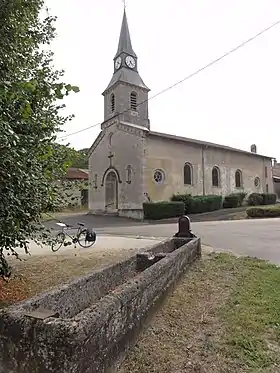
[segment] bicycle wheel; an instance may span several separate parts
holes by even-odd
[[[52,245],[51,248],[53,252],[57,252],[60,249],[64,242],[66,237],[64,232],[59,232],[56,236],[55,241]]]
[[[84,248],[88,248],[92,246],[95,242],[96,241],[87,241],[86,239],[87,233],[87,229],[83,229],[79,234],[77,238],[78,240],[79,245]]]

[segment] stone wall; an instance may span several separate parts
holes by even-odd
[[[153,264],[140,271],[137,265],[137,256],[96,272],[44,294],[12,307],[0,311],[0,373],[84,373],[107,372],[122,359],[133,342],[144,321],[156,304],[166,292],[201,254],[200,239],[177,239],[173,238],[155,246],[151,249],[143,252],[147,257],[148,261],[156,256],[161,258]],[[35,311],[42,312],[42,308],[51,311],[49,315],[40,317],[29,314]]]
[[[257,192],[273,192],[272,171],[271,160],[257,154],[234,151],[188,142],[175,140],[148,135],[144,181],[144,192],[147,192],[153,201],[168,200],[173,194],[180,193],[186,193],[194,195],[212,194],[219,195],[226,195],[234,192],[244,192],[248,193]],[[185,163],[189,163],[192,167],[192,185],[184,185],[184,167]],[[212,186],[212,171],[213,167],[218,167],[219,171],[219,187]],[[163,171],[165,178],[164,183],[156,183],[153,176],[156,169]],[[235,185],[235,171],[240,170],[242,174],[241,187],[237,188]],[[260,178],[260,184],[257,188],[254,183],[256,177]]]

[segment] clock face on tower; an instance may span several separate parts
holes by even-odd
[[[121,61],[121,57],[118,57],[115,62],[115,68],[118,69],[120,68],[122,60]]]
[[[131,56],[127,56],[125,60],[126,64],[128,67],[133,69],[136,65],[135,59]]]

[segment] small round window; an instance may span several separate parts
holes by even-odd
[[[163,171],[161,170],[156,170],[154,173],[154,181],[159,184],[163,183],[165,178],[164,175]]]
[[[260,178],[258,177],[256,177],[254,181],[254,184],[256,188],[259,188],[260,186]]]

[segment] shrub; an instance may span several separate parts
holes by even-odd
[[[240,206],[242,205],[244,200],[247,195],[247,193],[245,192],[241,192],[237,193],[233,193],[239,196]]]
[[[185,207],[185,214],[189,212],[192,201],[192,196],[189,194],[173,194],[170,200],[175,202],[176,201],[183,202]]]
[[[277,197],[276,194],[272,193],[265,193],[267,194],[262,194],[263,198],[263,205],[271,205],[276,204]]]
[[[238,193],[232,193],[227,196],[225,196],[223,203],[223,208],[235,208],[241,206],[245,197],[246,197],[246,193],[245,192],[242,192]]]
[[[248,200],[248,204],[249,206],[268,205],[275,204],[277,199],[277,198],[276,194],[270,193],[253,193],[249,195]]]
[[[204,196],[196,196],[192,197],[192,201],[190,206],[190,210],[187,212],[194,214],[208,212],[214,211],[220,209],[222,205],[222,196],[214,195],[208,195]]]
[[[178,217],[182,215],[184,215],[184,211],[185,207],[184,203],[179,201],[171,201],[173,202],[165,201],[161,202],[157,202],[153,203],[154,202],[143,203],[144,217],[144,219],[153,220],[157,220],[174,217]]]
[[[194,214],[213,211],[218,210],[221,208],[222,201],[222,197],[220,196],[215,195],[197,196],[192,196],[188,194],[178,194],[171,197],[171,201],[179,201],[184,202],[185,208],[185,214]]]
[[[272,206],[265,206],[253,207],[247,208],[246,212],[248,217],[253,218],[261,218],[276,217],[280,217],[280,206],[276,205]]]
[[[234,208],[240,206],[240,199],[238,195],[236,194],[231,194],[227,196],[225,196],[223,203],[223,208]]]
[[[253,193],[249,195],[248,198],[247,202],[249,206],[255,206],[262,205],[263,203],[263,195],[260,193]]]

